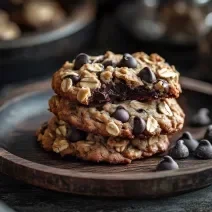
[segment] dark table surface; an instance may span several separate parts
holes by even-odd
[[[211,199],[212,201],[212,186],[194,192],[181,195],[181,196],[165,198],[157,200],[117,200],[113,199],[101,198],[78,196],[70,195],[72,194],[61,193],[45,190],[14,180],[7,176],[0,174],[0,199],[2,200],[12,208],[16,211],[25,212],[85,212],[89,211],[94,212],[162,212],[210,212],[212,211]]]

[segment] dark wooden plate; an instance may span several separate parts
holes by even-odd
[[[35,133],[36,130],[42,122],[47,120],[51,115],[47,110],[48,106],[47,102],[49,98],[53,93],[50,88],[50,82],[45,81],[29,85],[13,91],[8,99],[0,101],[0,118],[1,122],[0,129],[0,171],[15,178],[40,187],[65,192],[84,195],[90,195],[116,197],[126,197],[151,198],[177,194],[201,188],[212,184],[212,160],[198,160],[191,157],[188,159],[178,161],[180,169],[176,171],[153,172],[160,158],[159,156],[144,160],[136,161],[128,165],[116,165],[96,164],[88,163],[73,159],[65,160],[52,153],[47,153],[42,150],[36,142]],[[182,84],[184,88],[183,94],[179,100],[187,115],[187,123],[192,114],[202,107],[207,107],[212,110],[212,86],[208,84],[186,78],[182,78]],[[189,128],[186,126],[199,140],[203,135],[205,128]]]

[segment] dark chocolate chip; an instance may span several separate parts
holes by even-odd
[[[184,141],[182,140],[178,140],[176,144],[173,148],[170,149],[169,154],[172,158],[177,159],[183,159],[188,157],[189,155],[189,150],[185,144],[184,146]]]
[[[135,58],[131,55],[127,53],[123,55],[123,57],[118,65],[120,67],[121,67],[136,68],[137,66],[137,62]]]
[[[201,108],[193,117],[190,124],[192,125],[190,126],[199,127],[209,125],[211,122],[211,120],[209,116],[209,110],[206,108]]]
[[[144,120],[142,118],[136,117],[135,116],[134,121],[133,134],[136,136],[140,135],[145,129],[146,128],[146,124]]]
[[[179,167],[177,163],[171,158],[173,157],[168,156],[164,156],[162,161],[159,161],[161,162],[157,165],[156,170],[159,171],[172,170],[179,169]]]
[[[147,112],[143,109],[137,109],[137,112],[142,113],[143,112]]]
[[[129,119],[129,114],[125,109],[121,108],[117,108],[116,111],[112,114],[112,118],[113,117],[118,120],[124,123],[128,121]]]
[[[111,60],[106,60],[102,63],[106,69],[107,66],[109,66],[115,67],[117,65]]]
[[[202,159],[212,159],[212,147],[211,143],[207,140],[203,140],[201,141],[200,141],[199,145],[195,151],[194,154],[197,158]]]
[[[209,125],[205,133],[204,138],[204,139],[209,140],[212,144],[212,125]]]
[[[75,60],[74,67],[75,71],[76,70],[80,69],[84,64],[89,63],[90,63],[89,56],[88,55],[84,53],[80,53],[79,56],[78,54]]]
[[[139,72],[138,77],[139,75],[140,79],[148,83],[152,83],[156,82],[156,77],[154,73],[147,67],[145,67]]]
[[[80,76],[73,75],[69,75],[63,78],[68,78],[72,79],[73,84],[75,84],[79,82],[80,80]]]
[[[183,140],[184,141],[184,145],[186,145],[189,150],[189,152],[194,152],[198,146],[199,144],[199,142],[193,138],[191,134],[188,132],[184,132],[180,138],[179,139],[179,140]]]
[[[71,142],[76,142],[81,140],[85,140],[87,135],[87,133],[78,129],[77,129],[74,127],[73,127],[69,129],[67,135],[67,139]]]
[[[78,83],[80,80],[80,76],[73,75],[72,74],[70,78],[72,79],[72,80],[74,84]]]

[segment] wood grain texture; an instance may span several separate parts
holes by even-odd
[[[3,124],[0,127],[0,171],[15,178],[34,185],[53,190],[78,194],[102,196],[152,198],[160,196],[173,195],[193,190],[207,186],[212,183],[212,160],[201,161],[191,157],[189,159],[178,161],[180,169],[176,171],[154,172],[155,167],[159,161],[161,157],[155,157],[144,160],[136,161],[128,165],[111,165],[86,163],[72,158],[62,159],[58,156],[52,153],[46,153],[36,144],[35,131],[39,124],[48,119],[50,115],[47,110],[47,99],[53,94],[50,90],[48,80],[34,85],[26,86],[20,90],[16,90],[0,109],[0,118]],[[212,99],[208,99],[207,89],[203,90],[202,83],[198,93],[188,89],[184,93],[180,101],[187,114],[187,123],[190,117],[198,108],[212,105]],[[196,137],[201,138],[204,132],[204,128],[188,129],[193,132]],[[187,79],[182,79],[188,81],[187,84],[192,83]],[[199,101],[196,101],[197,97]]]

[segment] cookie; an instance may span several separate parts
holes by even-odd
[[[142,138],[165,134],[171,134],[182,129],[185,115],[175,99],[157,100],[145,103],[134,100],[130,101],[130,100],[125,101],[115,104],[109,103],[98,105],[94,107],[81,106],[68,100],[68,99],[57,96],[53,96],[49,101],[50,111],[54,113],[58,118],[84,131],[102,135],[103,136],[109,136],[131,138],[138,137]]]
[[[86,133],[75,128],[68,124],[63,121],[59,120],[55,117],[53,117],[48,124],[43,125],[37,132],[38,141],[41,145],[46,151],[52,151],[58,153],[62,156],[66,156],[68,155],[76,157],[86,161],[99,162],[104,162],[114,164],[127,164],[134,160],[149,157],[157,153],[163,152],[167,150],[169,143],[168,137],[165,135],[158,136],[146,139],[142,139],[136,138],[131,140],[127,139],[123,139],[115,137],[104,137],[99,135],[95,135],[90,133]],[[83,136],[77,140],[76,138],[76,129],[79,136]]]
[[[181,88],[179,82],[179,75],[174,66],[170,66],[163,58],[156,54],[147,55],[143,52],[134,53],[133,55],[127,54],[121,55],[110,52],[106,52],[105,55],[97,56],[89,56],[83,53],[78,55],[73,62],[66,62],[53,76],[52,83],[52,87],[55,93],[72,101],[75,101],[85,105],[97,104],[101,103],[130,100],[152,100],[160,98],[177,98],[181,92]]]

